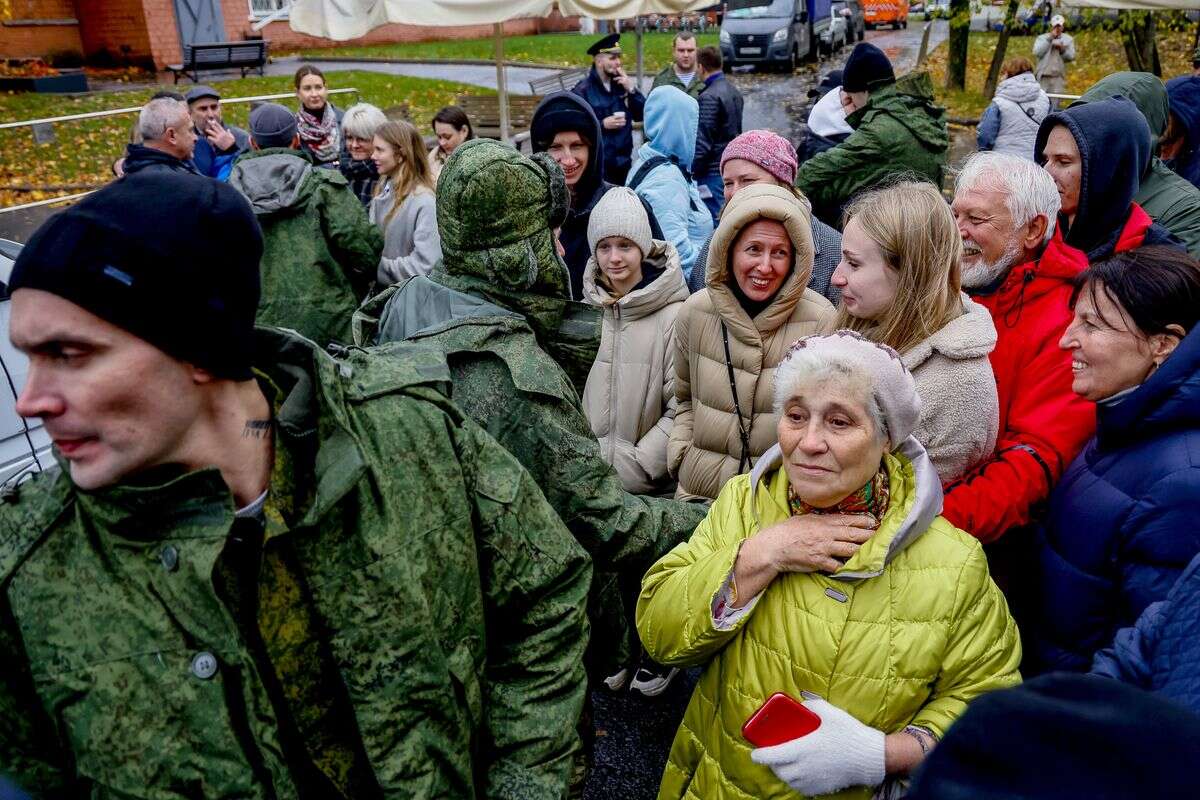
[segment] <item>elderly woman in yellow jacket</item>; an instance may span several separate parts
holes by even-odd
[[[751,472],[728,481],[695,534],[658,561],[644,577],[636,624],[649,655],[667,665],[706,665],[672,747],[658,798],[788,798],[834,794],[839,798],[869,798],[884,781],[899,780],[915,767],[976,695],[1019,683],[1020,639],[1003,597],[991,579],[979,541],[941,519],[942,485],[922,445],[911,435],[920,417],[920,400],[897,352],[846,330],[796,341],[774,375],[779,443],[764,454]],[[821,719],[815,732],[757,750],[743,737],[742,726],[777,691],[801,701]]]

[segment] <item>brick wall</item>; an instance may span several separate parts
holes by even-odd
[[[74,3],[70,0],[0,0],[0,57],[19,58],[23,57],[44,56],[65,51],[78,52],[82,50],[79,26],[74,24],[35,25],[22,23],[37,20],[67,20],[76,18]]]
[[[119,61],[143,62],[148,63],[154,60],[148,34],[142,0],[104,0],[100,2],[80,0],[78,7],[82,43],[85,55],[93,59],[104,53]]]

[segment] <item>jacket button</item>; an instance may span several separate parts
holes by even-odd
[[[163,569],[169,572],[173,572],[177,568],[179,556],[178,551],[173,545],[167,545],[160,551],[160,561]]]
[[[193,658],[191,664],[191,671],[194,676],[202,680],[209,680],[215,675],[218,669],[218,663],[216,658],[211,652],[203,651],[196,654]]]

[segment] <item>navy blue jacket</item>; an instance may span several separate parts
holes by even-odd
[[[126,155],[124,159],[123,170],[124,175],[134,174],[143,170],[175,172],[197,175],[199,174],[191,160],[182,160],[162,151],[142,145],[130,143],[126,147]]]
[[[1178,580],[1165,601],[1155,603],[1146,609],[1134,627],[1119,631],[1112,647],[1097,654],[1093,664],[1093,673],[1110,677],[1171,698],[1200,715],[1200,556],[1196,556]]]
[[[693,175],[697,180],[719,174],[721,158],[727,145],[742,132],[743,98],[734,85],[727,80],[721,71],[708,77],[704,88],[697,99],[699,106],[699,118],[696,150],[692,168]]]
[[[1059,125],[1066,126],[1075,140],[1081,155],[1081,183],[1075,221],[1069,224],[1066,214],[1059,214],[1058,223],[1067,244],[1084,252],[1091,263],[1110,257],[1130,217],[1134,198],[1140,186],[1140,177],[1149,166],[1153,153],[1151,133],[1147,121],[1130,99],[1119,96],[1073,107],[1047,115],[1039,128],[1035,145],[1035,157],[1039,165],[1045,165],[1044,148],[1053,128]],[[1153,224],[1146,232],[1143,244],[1166,244],[1183,249],[1182,243],[1161,226]]]
[[[1183,147],[1180,153],[1168,163],[1171,168],[1194,185],[1200,188],[1200,77],[1184,76],[1169,80],[1166,85],[1169,97],[1170,111],[1186,132]]]
[[[1027,586],[1031,591],[1018,620],[1025,638],[1025,676],[1053,670],[1088,671],[1096,652],[1111,643],[1118,628],[1131,626],[1149,604],[1164,599],[1186,566],[1200,551],[1200,330],[1192,330],[1156,372],[1118,403],[1097,405],[1097,433],[1065,473],[1050,498],[1049,514],[1037,534]]]
[[[603,129],[605,164],[604,180],[615,185],[623,185],[632,161],[633,139],[633,123],[643,121],[645,98],[639,90],[629,94],[619,83],[612,82],[610,89],[606,90],[593,64],[587,77],[582,80],[572,89],[573,93],[583,98],[591,107],[597,119],[602,123],[605,118],[619,112],[626,112],[626,123],[623,128],[615,130]]]

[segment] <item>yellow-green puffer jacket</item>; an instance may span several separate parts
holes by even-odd
[[[940,517],[942,489],[924,449],[912,437],[884,460],[890,476],[890,505],[876,534],[834,574],[794,573],[777,577],[733,627],[719,631],[713,620],[713,604],[731,571],[742,540],[789,517],[786,474],[778,445],[764,455],[751,473],[731,478],[692,537],[659,560],[644,577],[636,624],[649,655],[661,662],[678,666],[707,664],[673,743],[658,798],[702,798],[706,800],[798,797],[766,767],[754,764],[740,728],[771,694],[782,690],[799,700],[802,691],[814,692],[871,726],[892,734],[911,724],[927,727],[940,737],[976,695],[1019,683],[1020,644],[1017,629],[1001,593],[990,577],[980,542]],[[859,786],[830,796],[846,800],[871,797],[872,789]]]

